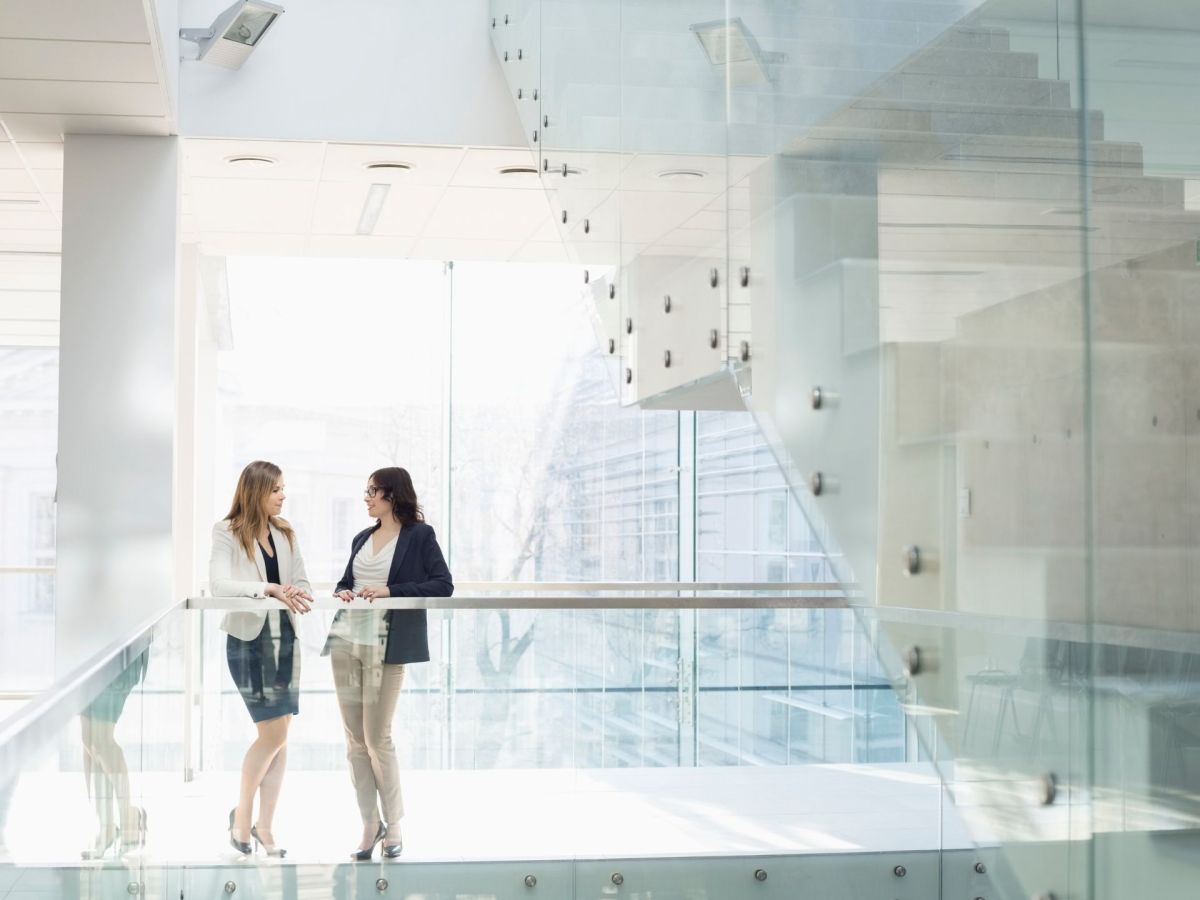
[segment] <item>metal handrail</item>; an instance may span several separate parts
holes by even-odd
[[[567,581],[551,582],[492,581],[455,581],[455,587],[459,594],[496,592],[515,593],[536,591],[575,592],[642,592],[665,593],[705,591],[723,592],[728,591],[780,592],[797,591],[830,591],[853,590],[855,586],[831,582],[669,582],[659,581],[649,582],[627,581],[592,582]],[[331,591],[337,582],[331,581],[311,581],[315,591]],[[207,583],[203,583],[201,588],[207,588]],[[201,595],[206,595],[207,591],[202,590]]]
[[[848,608],[850,604],[846,596],[831,594],[768,594],[764,596],[708,594],[674,597],[652,596],[604,596],[566,595],[557,593],[544,596],[523,595],[457,595],[450,597],[398,597],[380,598],[371,603],[360,599],[345,603],[332,596],[313,598],[312,607],[317,610],[366,609],[488,610],[543,609],[577,610],[582,609],[724,609],[779,608],[814,609]],[[240,597],[188,597],[185,606],[192,610],[258,611],[285,608],[278,600]]]

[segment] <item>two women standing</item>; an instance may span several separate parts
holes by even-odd
[[[297,714],[300,658],[294,615],[310,610],[311,591],[293,531],[279,515],[284,497],[281,470],[267,462],[253,462],[242,472],[231,514],[215,526],[209,578],[214,596],[272,597],[282,602],[288,611],[229,613],[223,621],[230,672],[260,733],[244,759],[238,804],[230,815],[230,841],[239,852],[251,853],[251,837],[273,855],[280,855],[270,828],[286,761],[286,736],[291,717]],[[429,660],[426,610],[354,610],[337,612],[323,651],[331,660],[338,703],[345,730],[350,773],[363,823],[363,836],[351,858],[370,859],[376,844],[382,843],[384,856],[395,859],[402,850],[399,821],[403,814],[398,762],[392,737],[392,721],[407,664]],[[377,522],[354,537],[347,566],[335,594],[346,603],[356,598],[451,596],[453,581],[431,526],[426,524],[408,471],[394,466],[371,473],[364,496],[368,512]],[[259,801],[258,822],[251,824],[255,794]]]

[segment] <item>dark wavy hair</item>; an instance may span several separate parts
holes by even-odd
[[[424,521],[423,511],[419,503],[411,477],[406,469],[399,467],[386,467],[377,470],[371,474],[369,480],[382,494],[384,499],[390,502],[393,513],[403,526],[407,526]]]

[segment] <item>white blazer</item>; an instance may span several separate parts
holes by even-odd
[[[268,585],[262,554],[256,550],[252,559],[247,556],[245,549],[230,529],[228,521],[223,520],[214,525],[209,570],[210,591],[214,597],[249,597],[264,600],[262,611],[228,611],[219,625],[222,630],[242,640],[251,640],[258,637],[269,611],[280,610],[275,599],[268,600],[265,592]],[[292,584],[311,594],[311,588],[298,542],[293,547],[284,534],[271,525],[270,530],[276,549],[280,578],[284,584]],[[298,624],[295,614],[289,611],[294,631],[299,634]]]

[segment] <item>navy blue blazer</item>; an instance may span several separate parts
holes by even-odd
[[[436,539],[434,529],[426,523],[415,523],[403,527],[397,540],[388,577],[388,590],[391,597],[451,596],[453,592],[452,577]],[[426,609],[410,610],[388,610],[385,617],[387,633],[384,663],[401,664],[430,661]],[[354,582],[353,562],[356,555],[377,528],[378,524],[357,534],[352,541],[352,550],[345,572],[334,591],[352,590]],[[331,651],[328,638],[322,655]]]

